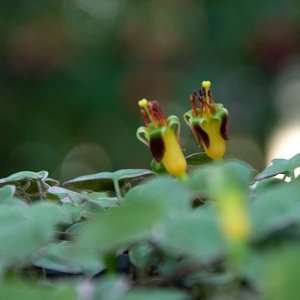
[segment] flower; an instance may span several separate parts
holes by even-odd
[[[224,156],[226,147],[224,142],[228,139],[227,130],[228,110],[220,103],[215,103],[210,89],[211,83],[210,81],[202,81],[202,87],[198,93],[194,91],[191,95],[190,98],[192,109],[183,115],[186,122],[191,129],[198,143],[202,145],[206,154],[214,160],[219,160]],[[198,98],[200,102],[200,108],[196,108],[196,98]]]
[[[156,162],[162,163],[169,174],[177,177],[181,177],[185,176],[187,165],[179,143],[179,137],[180,125],[177,116],[172,115],[166,118],[158,102],[156,101],[148,101],[147,99],[143,99],[138,102],[145,124],[145,126],[139,127],[137,131],[137,138],[149,147],[152,154]]]

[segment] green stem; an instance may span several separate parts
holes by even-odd
[[[113,178],[113,182],[116,195],[119,201],[120,202],[121,202],[123,198],[121,192],[121,191],[118,180],[115,179],[117,178]]]
[[[181,181],[185,182],[186,181],[190,178],[189,177],[187,173],[186,173],[182,174],[182,175],[177,177],[178,180]]]

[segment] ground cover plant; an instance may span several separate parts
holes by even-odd
[[[228,109],[213,99],[209,81],[204,81],[200,90],[192,93],[190,99],[192,109],[184,114],[184,119],[204,151],[188,155],[183,154],[180,142],[180,118],[173,116],[166,117],[157,101],[140,100],[139,105],[145,125],[137,129],[137,138],[148,146],[153,156],[151,169],[126,169],[113,172],[104,172],[78,177],[63,183],[49,177],[47,171],[33,172],[29,171],[19,172],[0,180],[0,299],[103,299],[107,300],[158,299],[298,299],[300,294],[299,276],[300,254],[299,246],[300,230],[300,179],[296,172],[300,165],[300,153],[289,160],[276,159],[263,171],[259,172],[243,161],[222,159],[226,151]]]

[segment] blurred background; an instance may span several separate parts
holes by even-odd
[[[38,171],[44,169],[49,170],[51,176],[62,180],[81,175],[124,168],[148,168],[151,157],[149,150],[135,138],[136,129],[143,124],[136,102],[142,97],[160,100],[166,114],[176,114],[180,116],[190,108],[189,95],[192,90],[200,87],[202,80],[211,80],[214,97],[217,102],[221,102],[230,110],[228,156],[246,160],[256,168],[261,170],[273,157],[289,157],[300,151],[300,0],[262,0],[243,1],[235,0],[64,0],[7,0],[0,2],[0,87],[1,161],[0,176],[4,177],[14,172],[24,170]],[[184,123],[181,138],[187,154],[197,151],[195,141]]]

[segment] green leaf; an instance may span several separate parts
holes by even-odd
[[[123,300],[151,300],[155,299],[164,300],[187,300],[192,299],[189,295],[179,290],[168,288],[170,289],[157,288],[153,288],[149,289],[145,288],[137,288],[129,291],[125,296],[120,299]]]
[[[255,177],[255,180],[259,181],[260,180],[278,175],[278,174],[282,174],[291,177],[295,176],[294,175],[294,170],[299,167],[300,167],[300,153],[289,159],[275,159],[270,162],[273,163]]]
[[[299,275],[300,256],[299,243],[295,244],[288,244],[283,247],[279,249],[275,249],[265,258],[263,274],[262,278],[262,282],[267,300],[297,299],[298,299],[300,294]]]
[[[215,190],[215,186],[214,184],[216,176],[219,179],[218,182],[225,186],[234,185],[247,190],[250,183],[253,179],[255,172],[256,172],[251,166],[244,162],[236,160],[232,160],[230,161],[220,162],[216,162],[213,164],[204,166],[200,168],[193,172],[187,184],[192,191],[199,193],[209,194]]]
[[[12,206],[10,209],[0,210],[0,238],[1,242],[0,247],[0,260],[10,264],[24,261],[31,255],[47,242],[53,238],[54,234],[54,225],[41,218],[33,218],[31,214],[34,211],[29,207]]]
[[[98,256],[97,252],[93,250],[86,251],[82,251],[69,242],[62,242],[58,243],[53,243],[44,248],[39,251],[39,257],[34,262],[35,265],[44,268],[57,271],[75,274],[83,273],[87,275],[92,276],[98,273],[104,269],[103,265]]]
[[[188,198],[188,193],[184,188],[175,181],[168,179],[161,179],[149,182],[133,189],[127,194],[123,205],[104,212],[97,216],[92,220],[86,222],[79,235],[77,242],[83,247],[89,247],[97,249],[103,253],[109,251],[116,249],[121,246],[126,246],[131,243],[149,237],[154,227],[162,222],[165,216],[169,214],[180,213],[189,207]]]
[[[3,282],[0,286],[0,299],[29,300],[71,300],[76,299],[76,293],[74,287],[69,287],[55,286],[57,287],[44,286],[32,283],[26,283],[19,281],[15,281],[11,282]]]
[[[205,165],[212,162],[213,160],[204,153],[194,153],[186,157],[187,164],[193,166],[200,166]]]
[[[168,220],[160,231],[160,233],[157,238],[159,245],[164,248],[167,253],[171,253],[174,255],[189,255],[191,258],[203,261],[210,261],[224,254],[226,249],[226,244],[219,231],[217,220],[215,214],[209,209],[203,208],[188,214],[186,214],[181,217]]]
[[[127,292],[129,288],[129,284],[128,280],[124,277],[123,276],[109,275],[110,276],[106,276],[99,281],[95,287],[95,289],[93,293],[93,296],[91,300],[97,300],[101,299],[110,300],[117,300],[122,299],[124,298],[120,298]]]
[[[300,179],[297,179],[289,183],[283,184],[268,190],[258,196],[253,202],[251,206],[252,220],[255,236],[258,240],[280,230],[282,230],[294,224],[300,224],[300,203],[299,199],[300,191]]]
[[[78,190],[91,191],[99,192],[104,191],[115,191],[114,181],[119,183],[120,187],[121,186],[128,182],[132,180],[150,176],[153,174],[150,170],[138,169],[126,169],[113,172],[105,172],[89,175],[78,177],[74,179],[68,181],[63,184],[65,187]]]
[[[1,179],[0,180],[0,184],[5,183],[11,183],[15,182],[16,183],[25,180],[35,180],[44,179],[48,176],[48,172],[46,171],[35,172],[29,171],[22,171],[11,175],[8,177]]]
[[[24,192],[30,196],[37,196],[48,189],[50,185],[51,186],[60,184],[59,182],[51,178],[47,178],[49,172],[45,171],[36,172],[26,171],[23,171],[13,174],[6,178],[0,179],[0,186],[3,186],[9,184],[15,185],[18,189]]]
[[[2,199],[12,198],[15,193],[15,192],[16,189],[14,185],[7,185],[0,188],[0,201],[4,200]]]
[[[139,268],[144,269],[152,265],[156,262],[157,264],[157,260],[154,255],[154,248],[148,243],[144,242],[132,246],[130,249],[129,254],[130,260],[135,266]]]
[[[70,223],[70,221],[71,217],[69,212],[65,210],[62,206],[48,202],[38,202],[32,206],[29,212],[29,216],[35,220],[39,220],[40,222],[44,222],[48,224],[53,224],[53,225],[61,223]]]

